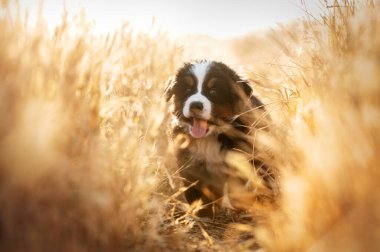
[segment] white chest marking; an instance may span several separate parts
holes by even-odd
[[[224,154],[225,154],[221,149],[221,144],[218,140],[215,135],[211,135],[204,138],[195,140],[190,148],[190,150],[196,158],[201,159],[206,161],[206,163],[223,163],[224,161]]]

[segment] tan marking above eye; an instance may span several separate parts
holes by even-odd
[[[185,82],[188,86],[193,87],[194,85],[194,81],[192,77],[188,76],[187,75],[184,79]]]
[[[216,83],[217,79],[218,78],[211,78],[207,83],[207,87],[210,88],[214,87]]]

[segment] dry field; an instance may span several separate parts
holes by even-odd
[[[321,17],[305,16],[304,20],[281,26],[273,30],[224,41],[192,38],[197,44],[189,38],[173,42],[162,32],[138,33],[127,25],[121,25],[118,31],[107,36],[93,35],[91,25],[81,13],[69,18],[65,12],[60,23],[51,32],[42,17],[32,24],[28,24],[25,12],[16,8],[13,2],[2,0],[0,12],[0,251],[315,251],[380,251],[380,2],[375,0],[361,1],[342,0],[327,8]],[[252,201],[252,208],[244,214],[223,210],[212,220],[196,218],[199,205],[188,206],[183,199],[183,187],[171,155],[167,134],[168,106],[162,97],[165,84],[184,61],[195,57],[220,59],[249,76],[256,93],[264,100],[272,120],[271,133],[259,140],[274,154],[270,162],[278,169],[280,194],[275,205],[265,206]]]

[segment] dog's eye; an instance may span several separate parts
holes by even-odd
[[[216,94],[217,93],[215,89],[211,89],[209,92],[209,93],[211,96],[215,96]]]
[[[190,94],[192,91],[192,89],[190,88],[186,88],[185,92],[188,94]]]

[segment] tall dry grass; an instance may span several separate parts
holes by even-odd
[[[380,3],[376,1],[345,1],[335,1],[327,6],[325,14],[315,20],[312,16],[302,24],[302,34],[296,33],[291,29],[272,36],[287,57],[277,64],[277,80],[272,82],[272,88],[278,86],[278,96],[286,103],[279,109],[283,116],[279,122],[280,137],[273,144],[282,174],[282,197],[279,209],[270,215],[268,225],[257,228],[256,237],[269,251],[376,251],[380,247],[379,190],[378,182],[380,177],[378,166],[380,155],[380,14]]]
[[[172,160],[166,135],[167,107],[162,98],[164,85],[184,59],[201,54],[184,45],[185,52],[160,32],[138,33],[126,24],[116,32],[105,36],[94,35],[83,13],[71,18],[64,12],[60,24],[52,31],[48,31],[46,22],[41,17],[31,26],[22,11],[16,8],[13,2],[1,1],[0,18],[0,251],[245,251],[258,249],[258,245],[269,251],[376,251],[380,246],[380,203],[378,199],[380,123],[380,3],[376,1],[355,2],[344,0],[334,2],[322,17],[308,17],[303,21],[276,29],[257,39],[249,36],[230,41],[230,49],[223,60],[234,65],[244,65],[256,91],[265,102],[273,122],[271,135],[262,139],[274,155],[273,162],[281,174],[279,183],[281,192],[277,208],[266,208],[251,212],[253,221],[238,217],[232,212],[221,213],[214,221],[198,219],[194,216],[198,206],[188,206],[182,199],[183,188],[175,168],[171,169]],[[229,47],[224,40],[223,49]],[[204,51],[205,58],[211,53]]]
[[[90,26],[82,13],[68,19],[68,13],[63,13],[61,23],[52,31],[48,30],[46,22],[40,17],[35,24],[30,25],[22,10],[16,8],[14,3],[2,1],[0,20],[0,74],[1,78],[0,101],[0,251],[92,251],[161,250],[168,248],[165,237],[159,235],[159,225],[164,217],[164,204],[151,196],[162,183],[164,162],[162,158],[166,152],[166,129],[162,124],[165,119],[165,105],[161,98],[164,83],[178,65],[182,52],[161,33],[147,34],[134,32],[128,25],[124,25],[116,32],[103,37],[92,35]],[[175,241],[169,240],[170,246],[175,250]]]

